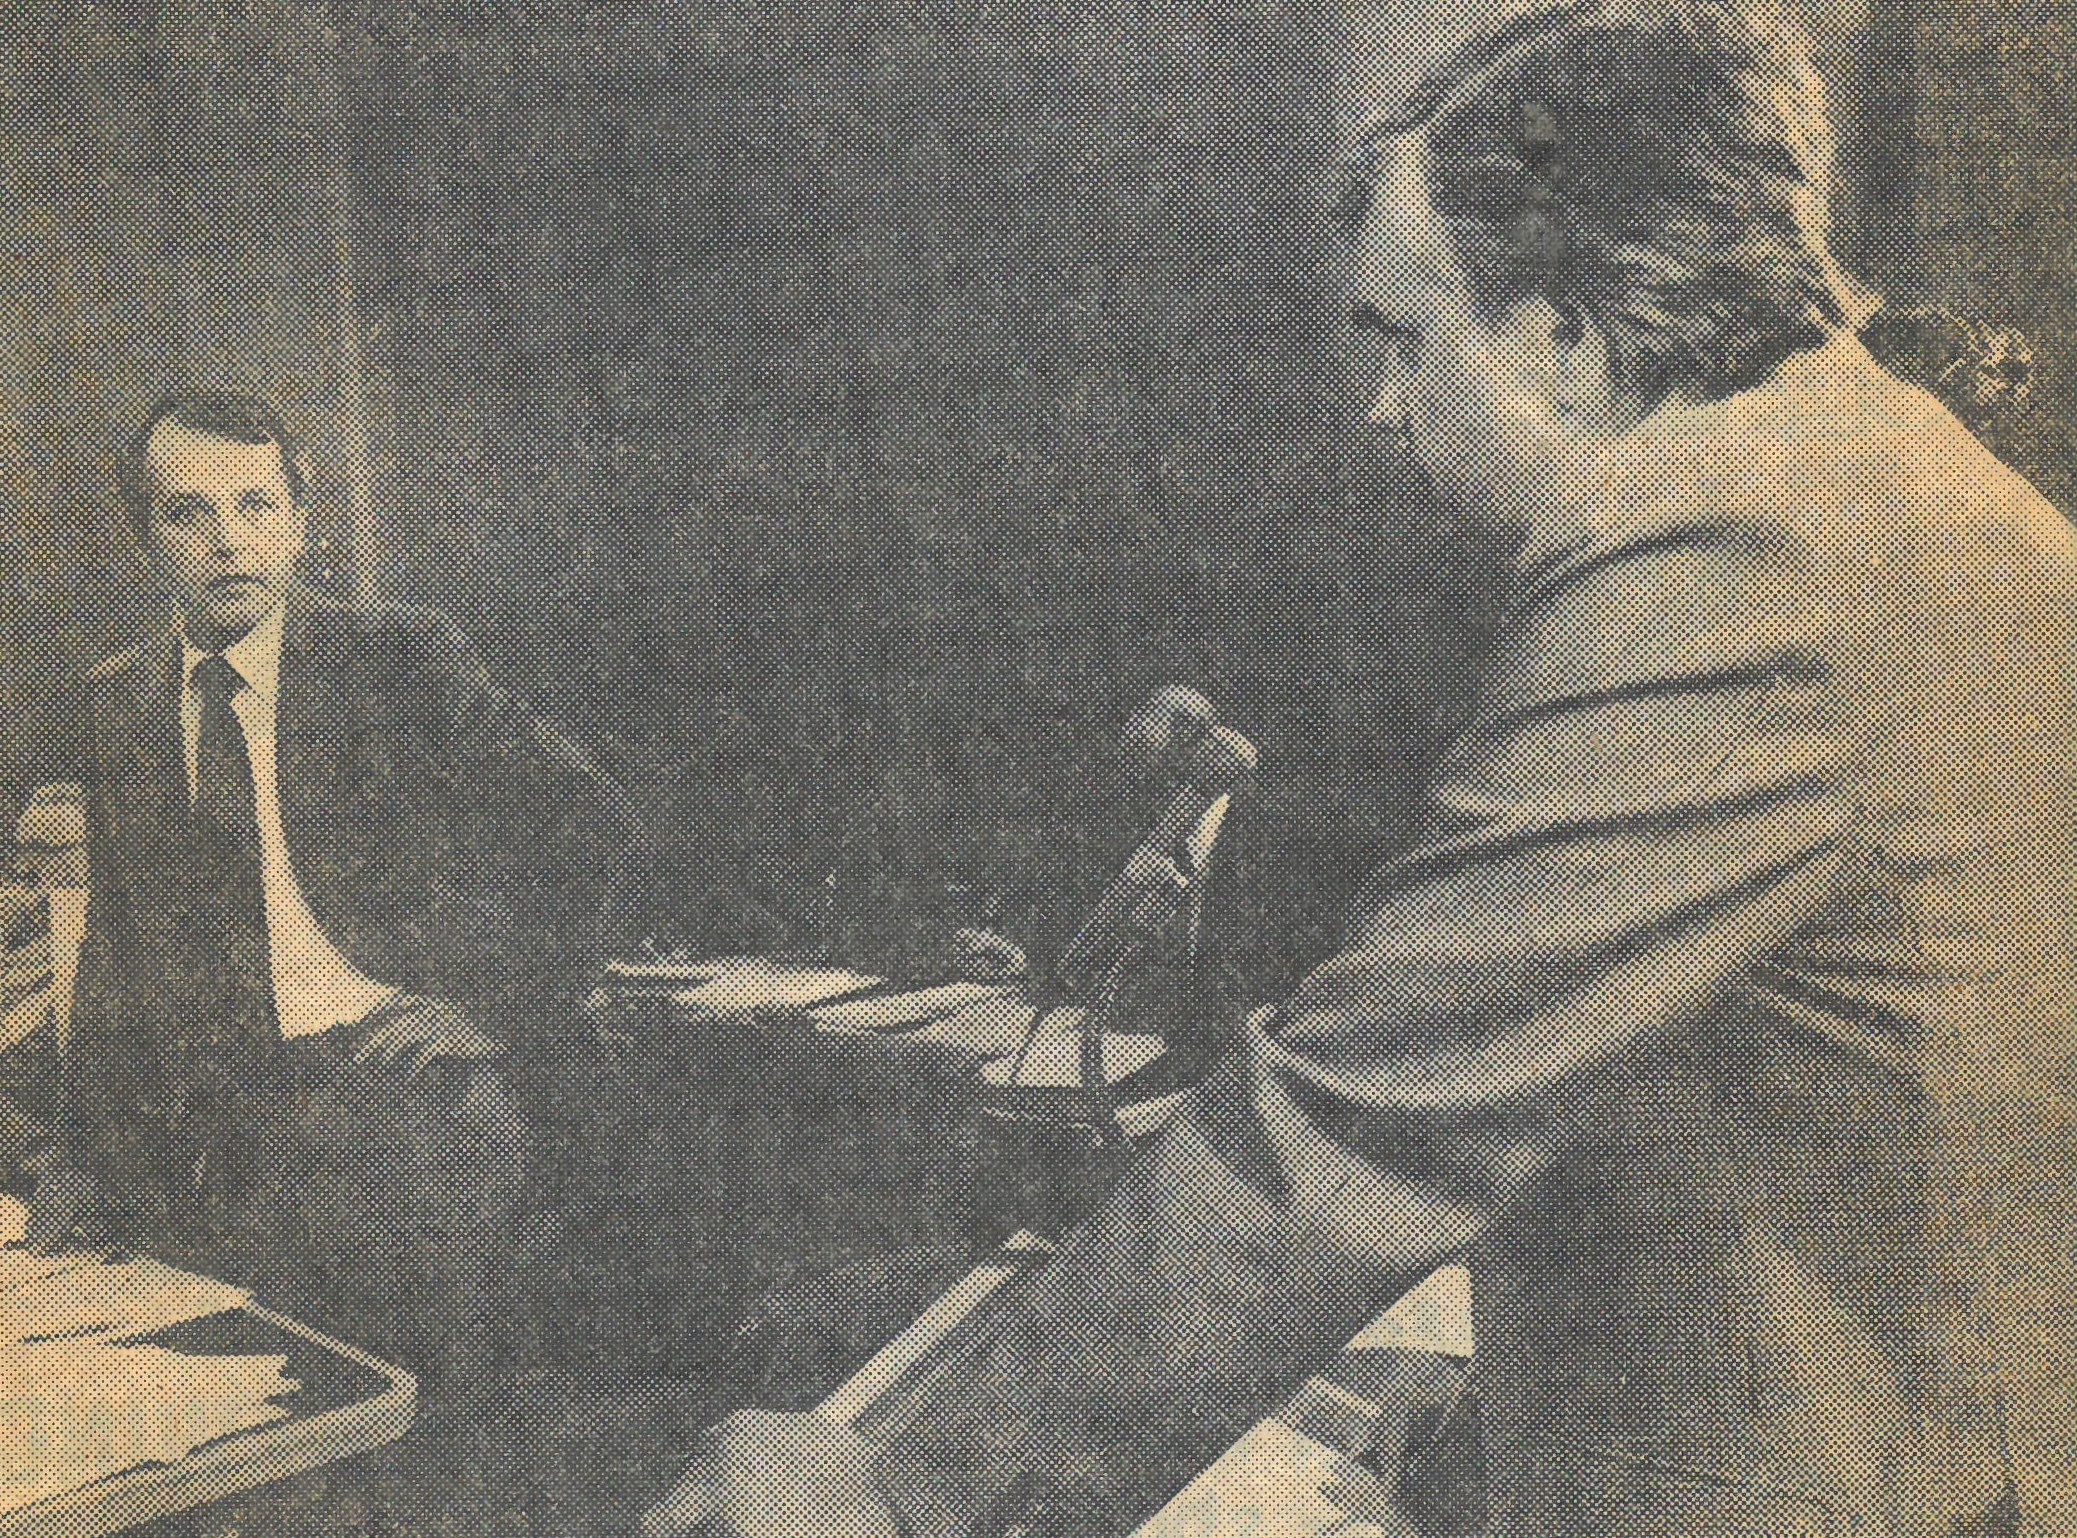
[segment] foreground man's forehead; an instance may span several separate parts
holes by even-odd
[[[1461,273],[1444,229],[1434,210],[1420,141],[1408,135],[1379,142],[1372,195],[1356,238],[1352,284],[1357,297],[1391,318],[1461,288]]]

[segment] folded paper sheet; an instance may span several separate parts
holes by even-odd
[[[213,1440],[284,1418],[286,1411],[277,1401],[299,1387],[284,1376],[285,1357],[190,1355],[150,1346],[119,1346],[102,1337],[78,1337],[29,1345],[0,1345],[0,1404],[0,1511],[14,1510],[141,1465],[174,1462]]]
[[[253,1300],[248,1292],[145,1259],[116,1264],[92,1263],[0,1289],[0,1348],[47,1338],[94,1334],[112,1339],[147,1334],[196,1319],[245,1307]]]

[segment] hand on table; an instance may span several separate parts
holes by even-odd
[[[962,978],[969,981],[987,983],[1006,982],[1025,976],[1029,969],[1026,953],[1012,941],[988,929],[968,928],[956,931],[949,942],[948,957]]]
[[[47,1254],[73,1248],[101,1246],[108,1240],[104,1210],[96,1185],[87,1175],[71,1166],[53,1161],[41,1170],[29,1202],[24,1242],[32,1251]]]
[[[873,1448],[847,1426],[817,1414],[741,1411],[704,1434],[697,1454],[674,1491],[642,1518],[640,1538],[684,1538],[695,1533],[724,1538],[791,1538],[805,1534],[841,1535],[845,1538],[899,1538],[899,1523],[872,1470]]]
[[[354,1048],[355,1063],[388,1069],[408,1064],[407,1077],[416,1079],[434,1064],[445,1061],[484,1062],[505,1057],[505,1047],[474,1026],[453,1004],[440,999],[414,998],[401,1003]]]

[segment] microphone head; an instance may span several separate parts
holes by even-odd
[[[1182,765],[1207,732],[1217,724],[1216,709],[1202,693],[1176,684],[1159,689],[1128,721],[1122,734],[1121,749],[1128,760],[1142,773]]]
[[[1006,982],[1026,975],[1029,970],[1028,960],[1023,949],[1005,937],[982,928],[965,928],[955,932],[948,947],[951,963],[965,981],[988,983]]]
[[[1229,727],[1214,725],[1205,732],[1190,754],[1187,773],[1191,785],[1202,795],[1213,798],[1228,794],[1257,769],[1259,753],[1249,740]]]

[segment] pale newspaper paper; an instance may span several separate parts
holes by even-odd
[[[111,1265],[87,1254],[37,1256],[19,1247],[27,1214],[18,1202],[0,1196],[0,1405],[0,1513],[15,1510],[145,1464],[175,1462],[209,1442],[282,1419],[288,1413],[280,1401],[299,1387],[283,1375],[287,1358],[276,1355],[191,1354],[136,1342],[135,1338],[249,1305],[250,1293],[148,1261]]]

